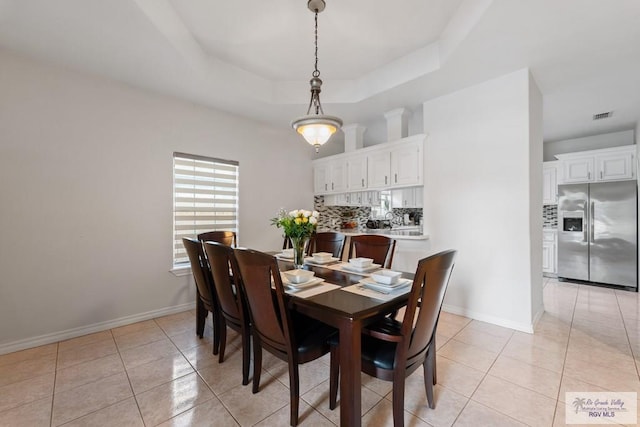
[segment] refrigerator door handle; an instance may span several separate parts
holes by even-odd
[[[595,202],[591,200],[590,205],[590,215],[589,222],[590,236],[589,243],[594,243],[594,234],[595,230],[594,228],[595,208]]]
[[[583,226],[583,235],[584,233],[583,241],[589,243],[589,228],[588,226],[589,222],[588,201],[585,201],[584,207]]]

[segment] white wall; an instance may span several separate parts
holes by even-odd
[[[172,153],[176,151],[236,160],[240,162],[240,245],[262,250],[277,249],[281,244],[280,232],[268,224],[279,208],[309,208],[313,207],[311,167],[312,149],[287,128],[276,128],[166,97],[151,94],[93,76],[81,74],[30,61],[0,50],[0,228],[2,235],[0,242],[0,354],[105,328],[161,313],[189,308],[194,304],[194,287],[191,277],[176,277],[169,272],[172,266]]]
[[[542,191],[543,181],[542,170],[543,148],[543,97],[532,75],[529,72],[529,197],[529,213],[530,217],[529,226],[531,270],[530,274],[531,292],[531,314],[534,325],[544,311],[543,291],[542,256],[543,221],[542,210]]]
[[[602,134],[579,138],[544,143],[544,161],[551,161],[556,160],[555,155],[560,154],[577,152],[597,149],[614,147],[634,144],[634,130],[626,130],[624,131]]]
[[[531,331],[536,308],[541,300],[541,256],[536,253],[542,251],[541,236],[542,152],[531,144],[541,144],[541,101],[528,72],[524,69],[504,76],[424,103],[424,130],[427,135],[425,159],[425,228],[431,237],[432,252],[450,248],[458,249],[458,258],[445,301],[445,310],[520,330]]]

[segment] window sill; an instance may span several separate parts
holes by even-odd
[[[186,275],[191,275],[192,273],[190,265],[182,265],[180,266],[173,266],[175,267],[170,270],[171,273],[177,277],[188,276]]]

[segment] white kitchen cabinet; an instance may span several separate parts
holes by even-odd
[[[423,206],[423,188],[422,186],[420,187],[414,187],[413,190],[413,207],[416,208],[422,208]]]
[[[317,194],[324,194],[342,192],[347,191],[347,162],[343,159],[339,159],[335,160],[314,164],[314,192]]]
[[[423,185],[424,150],[425,134],[419,134],[388,143],[380,144],[343,154],[328,157],[314,161],[314,194],[342,193],[348,191],[358,191],[368,189],[381,189],[400,188],[419,185]]]
[[[371,206],[371,207],[380,205],[380,192],[376,191],[367,191],[366,194],[367,202],[367,206]]]
[[[542,248],[543,252],[542,261],[542,269],[543,273],[550,274],[557,274],[557,230],[543,230],[543,241]]]
[[[392,208],[422,208],[423,194],[423,187],[413,187],[411,188],[395,189],[391,191],[392,202]]]
[[[563,183],[577,183],[607,181],[624,180],[633,179],[635,176],[635,161],[636,145],[627,146],[565,154],[555,155],[561,161],[563,174]]]
[[[346,161],[339,159],[341,160],[334,161],[330,163],[330,172],[331,192],[344,192],[347,188],[347,165]]]
[[[387,150],[369,153],[367,156],[368,182],[369,188],[385,188],[390,186],[391,163],[390,165],[391,152]]]
[[[357,207],[362,206],[362,200],[363,200],[361,192],[357,192],[353,193],[349,193],[345,194],[346,201],[346,205],[348,206],[352,206]]]
[[[563,160],[563,166],[564,176],[563,182],[567,184],[574,183],[589,182],[593,180],[595,164],[595,157],[592,156],[588,157],[582,157]]]
[[[559,162],[557,161],[553,161],[549,162],[545,162],[543,165],[543,204],[547,205],[552,204],[557,204],[557,169]]]
[[[633,152],[624,152],[622,153],[601,154],[595,158],[597,163],[596,168],[597,174],[596,179],[600,181],[621,180],[634,179],[634,159],[635,157]]]
[[[418,185],[422,184],[423,166],[423,157],[422,153],[423,145],[423,139],[406,143],[391,150],[391,186],[403,186]]]
[[[347,162],[348,179],[347,186],[350,191],[351,190],[365,189],[368,187],[367,164],[367,156],[358,156],[348,159]]]
[[[314,194],[325,194],[330,192],[330,184],[329,167],[330,167],[328,163],[316,163],[313,168],[314,178]]]
[[[328,194],[324,196],[325,206],[352,206],[356,207],[365,206],[363,207],[372,206],[376,206],[380,204],[380,199],[379,192],[375,191],[366,191],[362,192],[343,193],[335,194]]]

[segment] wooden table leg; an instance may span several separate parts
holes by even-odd
[[[340,337],[340,343],[339,347],[340,351],[340,426],[357,427],[361,426],[361,333],[362,325],[360,321],[346,321],[341,324],[339,329]]]

